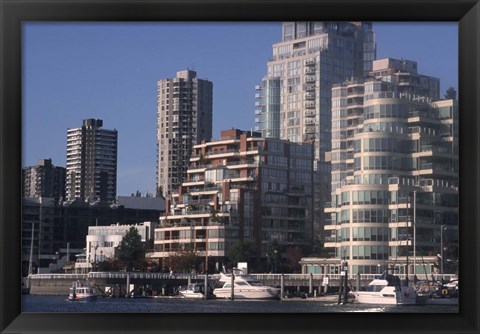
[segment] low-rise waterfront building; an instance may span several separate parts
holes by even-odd
[[[86,237],[86,259],[90,266],[95,263],[101,262],[109,259],[113,259],[116,255],[115,251],[120,244],[123,238],[132,226],[136,228],[142,239],[142,242],[153,239],[153,233],[156,223],[152,222],[141,222],[143,223],[132,225],[120,225],[119,223],[106,226],[88,226],[88,234]]]
[[[258,132],[231,129],[222,131],[220,140],[207,142],[195,145],[187,172],[187,179],[177,191],[171,194],[167,200],[166,213],[160,217],[160,227],[155,230],[154,251],[153,257],[162,259],[164,266],[169,266],[169,257],[184,252],[193,252],[202,259],[203,270],[212,266],[219,267],[225,261],[229,248],[238,240],[249,242],[253,247],[257,261],[266,256],[268,245],[274,242],[283,247],[312,245],[312,146],[309,142],[301,144],[272,138],[262,138]]]

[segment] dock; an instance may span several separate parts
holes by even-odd
[[[75,280],[87,280],[97,287],[98,292],[104,296],[113,297],[152,296],[170,296],[175,295],[179,287],[192,283],[205,281],[205,275],[188,273],[161,273],[139,272],[92,272],[85,274],[36,274],[28,277],[30,295],[67,295],[70,287]],[[305,293],[310,297],[315,297],[329,293],[334,293],[338,291],[341,280],[339,275],[307,274],[248,274],[266,285],[279,287],[283,284],[285,295]],[[369,274],[349,275],[348,286],[356,289],[367,286],[377,275]],[[220,278],[219,274],[209,274],[207,278],[209,283],[213,284]],[[413,280],[413,275],[409,275],[409,279]],[[399,275],[401,279],[406,278]]]

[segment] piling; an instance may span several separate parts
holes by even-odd
[[[204,282],[204,300],[207,300],[208,298],[208,275],[209,274],[205,273]]]
[[[340,276],[339,292],[338,299],[338,304],[341,304],[342,300],[343,284],[344,286],[343,281],[343,276],[344,275]]]
[[[280,293],[280,301],[283,301],[284,295],[284,275],[282,272],[281,276],[281,280],[280,285],[281,286]]]
[[[359,291],[360,291],[361,282],[360,277],[360,273],[357,273],[356,280],[356,290]]]
[[[314,274],[310,273],[309,280],[309,295],[310,297],[313,293],[313,275]]]
[[[130,276],[128,272],[126,275],[126,293],[125,298],[128,298],[129,296],[130,280]]]
[[[348,301],[348,265],[345,266],[345,271],[344,288],[344,295],[343,304],[346,304]]]
[[[234,298],[234,282],[235,276],[232,272],[231,279],[231,299],[233,302]]]

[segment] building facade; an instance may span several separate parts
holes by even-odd
[[[269,245],[274,242],[283,247],[306,246],[311,244],[312,234],[312,145],[308,143],[300,144],[272,138],[261,138],[259,132],[232,130],[221,131],[221,140],[206,142],[194,146],[194,151],[187,173],[187,179],[177,191],[171,194],[167,201],[167,213],[160,217],[160,227],[155,230],[154,249],[154,257],[162,259],[165,266],[173,255],[184,252],[193,252],[202,259],[204,269],[214,265],[218,268],[224,262],[230,247],[239,240],[251,243],[257,259],[264,258]]]
[[[330,156],[332,171],[332,197],[325,210],[331,216],[324,229],[331,234],[326,240],[325,247],[329,248],[333,257],[347,260],[352,274],[374,273],[396,263],[405,262],[410,255],[409,273],[423,273],[422,256],[435,256],[441,252],[440,240],[448,240],[451,258],[459,257],[455,250],[458,246],[458,110],[456,100],[433,101],[439,97],[439,79],[417,75],[415,62],[386,59],[374,61],[372,78],[364,80],[352,80],[334,86],[332,90],[332,150]],[[406,272],[405,264],[400,270]]]
[[[101,203],[88,203],[80,199],[64,202],[57,201],[53,198],[22,198],[22,260],[24,264],[24,268],[28,268],[31,254],[34,268],[48,268],[49,264],[59,255],[63,257],[68,254],[65,250],[69,247],[70,253],[69,260],[74,259],[73,255],[80,252],[84,252],[86,237],[91,226],[96,227],[109,226],[114,224],[127,225],[137,225],[147,221],[158,223],[159,216],[165,212],[165,201],[161,198],[129,197],[118,197],[115,204]]]
[[[178,187],[186,178],[187,166],[194,146],[204,139],[210,140],[212,133],[212,97],[213,85],[211,81],[197,78],[197,73],[191,69],[177,72],[176,77],[158,81],[157,120],[157,193],[165,196]]]
[[[66,170],[64,167],[54,166],[51,159],[43,159],[38,161],[37,165],[33,166],[25,167],[22,170],[22,197],[34,198],[45,197],[51,197],[57,200],[61,200],[65,198],[65,180]]]
[[[88,202],[93,202],[97,201],[111,203],[115,202],[117,182],[117,148],[118,134],[116,129],[112,130],[102,129],[103,121],[99,119],[85,119],[81,128],[67,129],[66,189],[66,200],[72,200],[79,198]]]
[[[86,257],[87,261],[90,265],[110,259],[114,258],[116,254],[115,252],[125,235],[132,226],[136,228],[141,237],[142,242],[153,239],[153,232],[156,224],[152,222],[143,222],[135,225],[121,225],[119,223],[108,226],[88,226],[88,234],[86,237]]]
[[[282,24],[282,41],[273,45],[273,57],[268,63],[268,73],[262,80],[262,84],[257,86],[256,121],[263,136],[288,140],[295,142],[312,141],[314,146],[315,194],[315,214],[316,232],[320,233],[324,224],[323,203],[327,201],[330,195],[330,166],[325,160],[326,152],[330,152],[331,140],[331,86],[352,77],[361,78],[372,70],[372,62],[376,56],[375,34],[372,29],[372,24],[367,22],[287,22]]]
[[[28,268],[30,261],[35,268],[48,266],[48,264],[52,259],[56,251],[54,242],[57,232],[56,228],[61,215],[57,209],[58,205],[54,198],[41,197],[33,198],[26,197],[22,199],[22,259],[24,271]]]

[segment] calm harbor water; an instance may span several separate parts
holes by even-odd
[[[435,306],[429,305],[407,306],[394,306],[354,304],[339,305],[333,301],[306,300],[292,300],[282,301],[271,300],[267,301],[239,300],[232,301],[228,300],[192,300],[180,298],[153,298],[145,299],[105,298],[101,297],[94,301],[76,302],[67,301],[66,296],[47,296],[26,295],[22,297],[22,312],[91,312],[96,313],[100,312],[111,313],[163,313],[167,312],[174,313],[246,313],[326,313],[349,312],[380,312],[403,313],[458,313],[458,306]]]

